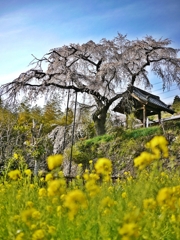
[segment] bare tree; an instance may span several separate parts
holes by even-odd
[[[120,34],[112,40],[101,39],[100,43],[94,43],[92,40],[84,44],[72,44],[51,50],[40,59],[34,58],[31,63],[35,67],[22,74],[13,81],[1,86],[0,90],[0,94],[7,94],[12,101],[21,90],[30,96],[28,97],[35,100],[38,94],[48,96],[56,93],[57,90],[62,92],[66,89],[71,89],[77,92],[89,94],[94,102],[95,106],[92,116],[98,134],[105,134],[105,129],[106,115],[111,106],[117,99],[121,98],[126,90],[122,91],[123,86],[142,84],[145,87],[150,87],[151,83],[148,77],[148,71],[150,70],[159,76],[162,80],[164,89],[170,86],[175,81],[179,87],[180,83],[180,60],[177,56],[179,50],[168,46],[172,43],[169,39],[163,39],[155,40],[152,36],[147,36],[141,40],[138,39],[133,41],[128,40],[126,36]],[[43,63],[47,63],[47,69],[43,70]]]

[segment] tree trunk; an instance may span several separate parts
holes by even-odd
[[[104,106],[101,110],[97,110],[94,114],[93,116],[93,120],[94,122],[97,135],[102,135],[106,133],[106,128],[105,126],[107,114],[107,108],[105,107]]]

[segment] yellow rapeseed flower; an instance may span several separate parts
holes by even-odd
[[[118,228],[118,230],[119,234],[123,236],[124,239],[131,239],[129,238],[134,237],[133,240],[136,236],[137,238],[139,234],[138,229],[138,225],[136,223],[132,222],[128,223],[124,223],[122,227],[123,228]]]
[[[100,187],[97,185],[95,180],[88,180],[85,185],[85,187],[87,191],[89,194],[89,196],[93,197],[97,195],[100,191]]]
[[[21,174],[19,170],[13,170],[9,172],[8,175],[12,180],[16,180],[20,178],[21,178]]]
[[[10,221],[17,222],[20,218],[20,216],[19,215],[15,215],[11,217]]]
[[[45,197],[47,194],[47,190],[44,188],[40,188],[38,193],[39,197]]]
[[[127,196],[127,194],[128,193],[124,192],[121,194],[122,198],[126,198]]]
[[[113,207],[116,203],[115,201],[108,196],[104,198],[101,200],[101,207],[104,208],[109,208]]]
[[[161,156],[161,151],[163,156],[164,157],[168,157],[168,146],[167,148],[168,143],[165,137],[163,136],[156,136],[152,139],[145,145],[146,147],[147,148],[151,150],[151,153],[147,152],[146,151],[141,153],[141,155],[135,158],[134,161],[135,166],[139,168],[139,169],[143,169],[150,164],[151,164],[151,162],[160,158]]]
[[[139,156],[134,159],[134,163],[135,167],[137,167],[141,170],[143,169],[151,163],[154,159],[154,155],[145,151],[141,153],[140,156]]]
[[[152,151],[156,156],[158,159],[160,156],[160,149],[162,152],[164,157],[168,157],[168,146],[167,148],[168,142],[164,136],[156,136],[152,138],[146,145],[146,147],[151,149]]]
[[[39,229],[35,231],[32,236],[32,240],[43,240],[45,236],[44,230],[40,229]]]
[[[49,213],[53,211],[53,207],[48,205],[47,204],[46,209]]]
[[[43,177],[45,175],[45,171],[41,170],[38,171],[38,176],[41,177]]]
[[[89,176],[89,180],[94,180],[95,181],[99,179],[100,178],[98,174],[94,173],[90,173]]]
[[[176,223],[177,221],[176,216],[173,214],[172,213],[170,220],[171,223]]]
[[[41,177],[40,180],[40,182],[45,182],[45,181],[44,177]]]
[[[83,164],[81,163],[79,163],[78,166],[80,168],[82,168]]]
[[[98,174],[93,172],[89,173],[89,172],[86,168],[84,175],[83,173],[83,177],[86,181],[89,180],[98,180],[100,178]]]
[[[26,169],[24,172],[26,175],[30,177],[32,175],[32,171],[30,169]]]
[[[75,216],[80,208],[84,208],[87,207],[87,203],[85,195],[81,190],[77,189],[78,190],[73,190],[71,191],[65,196],[64,201],[64,206],[68,208],[69,210],[69,219],[72,220],[73,220]]]
[[[84,179],[87,180],[89,179],[89,174],[88,173],[84,173],[83,176]]]
[[[62,206],[58,205],[56,211],[57,209],[57,216],[59,216],[60,218],[62,211]]]
[[[46,174],[45,178],[45,182],[46,180],[47,182],[53,179],[53,175],[51,173],[47,173],[49,174]]]
[[[18,158],[18,154],[16,153],[15,154],[14,152],[13,157],[16,161]]]
[[[174,203],[175,199],[176,200],[173,196],[173,192],[172,188],[164,187],[165,188],[160,189],[157,195],[157,199],[156,197],[157,202],[160,206],[167,207],[173,207]]]
[[[35,205],[34,204],[32,201],[27,201],[26,206],[26,207],[31,208]]]
[[[27,209],[23,211],[22,210],[21,217],[23,222],[27,224],[26,225],[30,226],[32,220],[37,219],[41,218],[40,217],[40,212],[34,208],[30,208],[28,209]]]
[[[35,188],[35,184],[31,184],[29,185],[30,189],[34,189]]]
[[[58,155],[52,155],[47,158],[47,162],[49,170],[53,170],[53,169],[58,167],[62,164],[63,158],[64,157],[60,154],[56,154]]]
[[[25,233],[22,232],[18,233],[18,234],[15,239],[16,240],[24,240],[24,234]]]
[[[50,235],[54,235],[56,232],[56,228],[53,226],[48,226],[48,232]]]
[[[157,201],[159,204],[163,204],[165,200],[169,199],[171,197],[172,191],[170,188],[167,187],[163,187],[165,188],[160,189],[157,196]]]
[[[180,185],[179,185],[172,187],[173,194],[174,192],[176,196],[180,198]]]
[[[49,181],[48,187],[47,192],[48,190],[48,196],[62,195],[65,192],[66,188],[66,181],[63,179],[57,179],[55,180]]]
[[[144,199],[143,201],[143,205],[144,209],[151,209],[149,210],[155,209],[156,205],[156,201],[152,198],[147,198],[149,199]]]
[[[168,142],[164,136],[156,136],[152,138],[146,145],[147,148],[151,148],[152,149],[158,146],[160,146],[165,145],[163,146],[168,145]]]
[[[32,217],[34,219],[40,219],[40,217],[41,215],[39,211],[35,210],[34,212],[33,210]]]
[[[97,174],[99,174],[106,175],[111,174],[112,170],[112,164],[111,160],[110,160],[106,158],[99,158],[95,164],[95,169]]]
[[[64,175],[63,171],[59,171],[58,174],[59,177],[62,178],[64,177]]]
[[[57,204],[59,201],[60,200],[56,197],[55,196],[52,200],[52,204],[54,205],[58,205]]]
[[[36,224],[32,224],[30,227],[31,230],[33,230],[37,228]]]

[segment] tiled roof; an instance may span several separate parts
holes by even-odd
[[[165,103],[160,100],[159,96],[154,95],[139,88],[133,86],[129,86],[124,96],[116,106],[113,110],[113,111],[123,113],[130,113],[132,110],[132,106],[136,109],[140,109],[140,105],[146,105],[151,112],[157,113],[157,111],[165,111],[172,114],[175,113],[172,109],[168,107]]]
[[[133,86],[132,88],[131,86],[131,94],[133,94],[139,98],[143,103],[144,101],[144,104],[148,104],[149,103],[159,107],[160,108],[165,111],[172,113],[174,113],[174,111],[168,107],[165,103],[160,100],[159,96],[154,95],[143,90]]]

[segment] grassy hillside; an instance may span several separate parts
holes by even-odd
[[[102,136],[98,136],[91,139],[80,141],[76,143],[73,149],[73,161],[76,163],[83,163],[84,168],[88,168],[89,160],[95,161],[99,158],[104,157],[111,159],[113,163],[113,175],[118,175],[125,171],[133,171],[133,162],[134,158],[138,156],[141,152],[145,150],[145,144],[149,141],[155,136],[160,135],[164,135],[169,143],[169,148],[171,159],[174,159],[173,163],[171,162],[168,164],[173,164],[177,165],[180,158],[180,149],[179,147],[180,139],[179,135],[180,131],[180,122],[175,121],[165,123],[163,127],[162,126],[158,126],[146,128],[142,128],[133,130],[124,130],[121,128],[114,128],[111,134],[107,134]],[[163,159],[165,165],[167,161],[167,159]],[[67,153],[71,151],[68,148]]]

